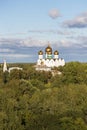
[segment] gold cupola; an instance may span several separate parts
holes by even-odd
[[[56,49],[56,51],[54,51],[54,55],[59,55],[59,53]]]
[[[41,49],[38,53],[38,55],[43,55],[43,51]]]
[[[50,54],[52,54],[52,47],[51,49],[50,45],[48,45],[45,50],[45,53]]]

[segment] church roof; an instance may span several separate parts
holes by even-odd
[[[43,51],[41,49],[38,53],[38,55],[43,55]]]
[[[58,55],[60,53],[57,51],[58,50],[54,51],[54,55]]]
[[[50,45],[48,45],[45,50],[46,53],[50,53],[48,52],[52,53],[52,47],[51,49]]]

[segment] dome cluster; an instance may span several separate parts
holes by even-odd
[[[54,53],[52,53],[52,48],[49,45],[46,47],[46,49],[45,49],[45,53],[43,53],[43,51],[41,50],[38,52],[38,55],[39,55],[39,59],[37,60],[37,64],[40,68],[41,66],[49,67],[52,68],[52,67],[64,66],[65,65],[65,62],[63,58],[59,58],[59,52],[57,50],[54,51]],[[54,57],[53,54],[54,54]],[[43,55],[44,54],[44,55]],[[44,57],[45,56],[45,57]],[[38,68],[39,69],[39,68]]]
[[[48,45],[45,50],[45,54],[50,55],[52,55],[52,48]],[[43,55],[43,51],[41,49],[38,53],[38,55]],[[59,55],[59,53],[56,49],[56,51],[54,51],[54,55]]]

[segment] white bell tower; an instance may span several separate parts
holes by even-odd
[[[4,72],[8,71],[7,70],[7,67],[6,60],[4,60],[3,71]]]

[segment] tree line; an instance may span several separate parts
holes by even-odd
[[[3,73],[1,66],[0,69],[0,130],[87,130],[87,63],[72,62],[68,62],[64,67],[54,68],[55,71],[58,71],[62,73],[60,75],[56,74],[54,77],[51,72],[40,72],[35,70],[34,65],[35,64],[17,64],[18,66],[23,68],[23,70],[14,70],[9,73],[7,72]],[[9,64],[10,67],[13,64]]]

